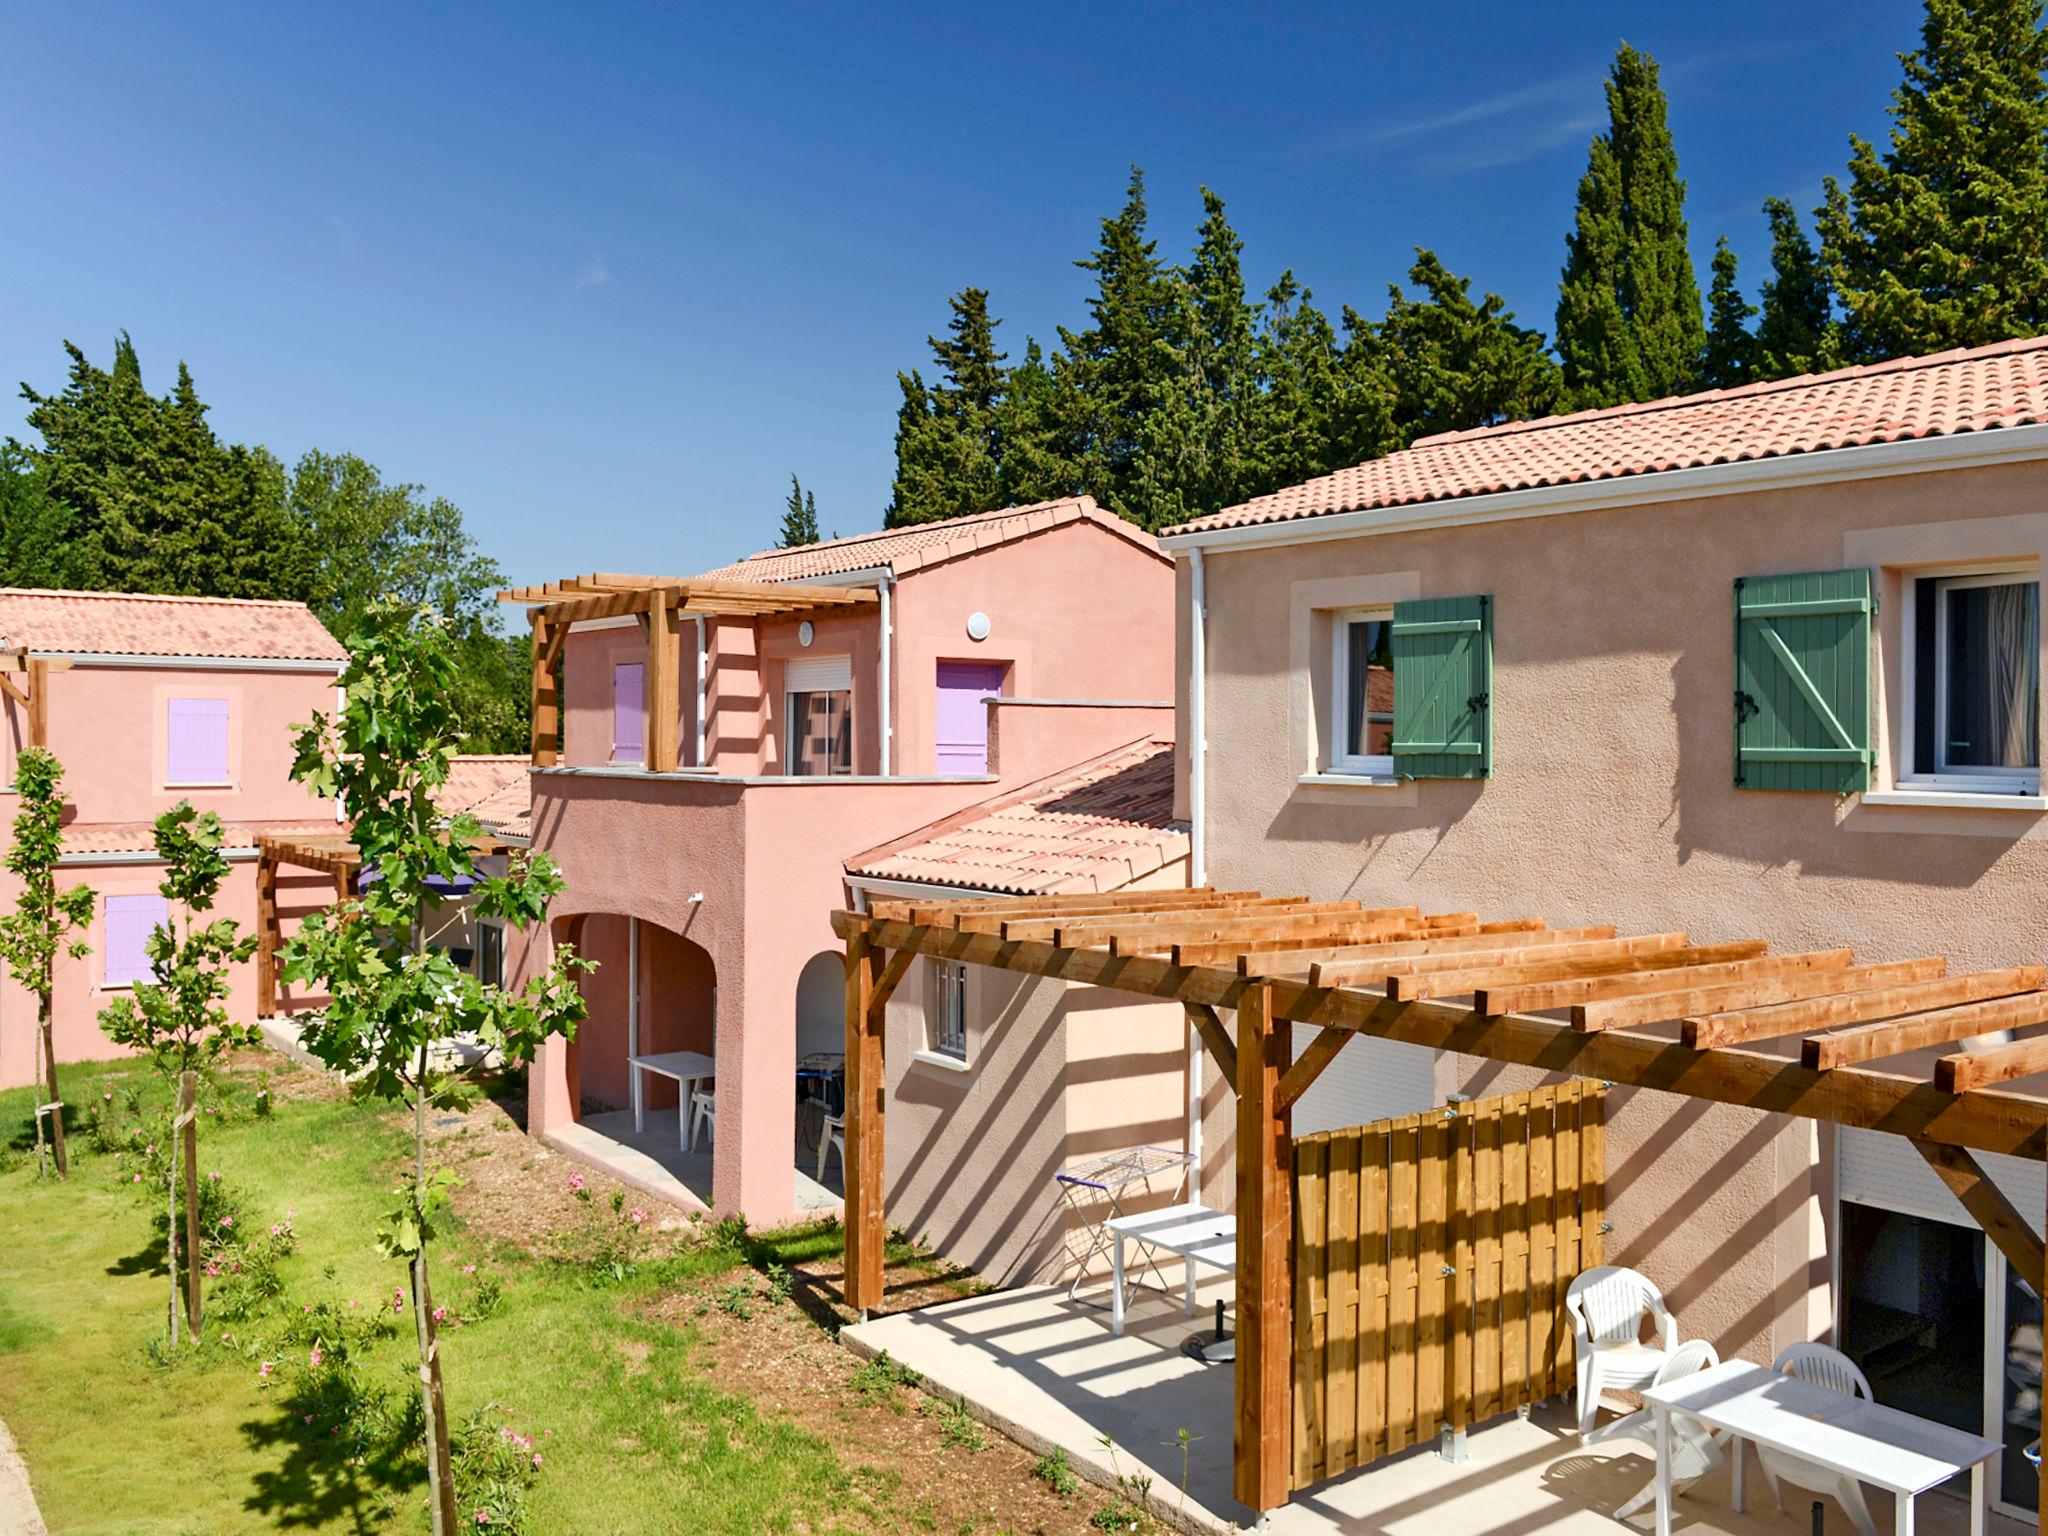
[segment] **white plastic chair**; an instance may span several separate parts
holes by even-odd
[[[1722,1457],[1720,1436],[1690,1414],[1674,1412],[1671,1416],[1669,1449],[1673,1495],[1682,1493],[1719,1463]],[[1717,1352],[1709,1341],[1694,1340],[1679,1345],[1655,1375],[1653,1386],[1677,1381],[1720,1363]],[[1655,1446],[1654,1413],[1645,1407],[1622,1417],[1582,1437],[1588,1443],[1617,1438],[1637,1438]],[[1616,1519],[1626,1519],[1655,1500],[1657,1486],[1655,1477],[1616,1511]]]
[[[828,1155],[834,1145],[838,1146],[843,1180],[845,1172],[844,1116],[825,1114],[821,1123],[816,1179],[821,1185],[824,1180]]]
[[[1651,1384],[1677,1347],[1677,1325],[1656,1285],[1637,1271],[1620,1266],[1600,1266],[1580,1274],[1568,1287],[1565,1304],[1574,1332],[1580,1435],[1582,1439],[1593,1429],[1601,1393],[1609,1389],[1637,1389]],[[1645,1318],[1655,1321],[1658,1342],[1646,1345],[1641,1338]]]
[[[1758,1461],[1780,1511],[1785,1511],[1780,1482],[1835,1497],[1862,1536],[1877,1536],[1859,1481],[1834,1469],[1761,1444],[1757,1446]],[[1803,1343],[1786,1348],[1774,1361],[1773,1369],[1847,1396],[1872,1399],[1874,1394],[1865,1375],[1848,1356],[1826,1345]]]
[[[715,1089],[705,1088],[692,1092],[689,1108],[690,1125],[688,1150],[695,1151],[701,1131],[708,1125],[715,1141]]]

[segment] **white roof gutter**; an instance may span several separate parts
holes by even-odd
[[[250,658],[65,651],[32,648],[27,652],[31,659],[64,660],[83,667],[228,671],[276,671],[339,675],[347,665],[346,661],[308,658]]]
[[[1564,486],[1534,488],[1162,536],[1160,544],[1179,558],[1196,549],[1214,553],[1543,517],[1614,508],[2048,459],[2048,425],[2028,425],[1785,455],[1779,457],[1628,475]]]

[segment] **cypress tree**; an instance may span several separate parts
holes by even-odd
[[[1266,295],[1268,321],[1261,339],[1261,369],[1265,382],[1265,401],[1257,464],[1261,491],[1297,482],[1338,467],[1329,461],[1331,409],[1339,394],[1343,360],[1336,329],[1313,301],[1313,294],[1286,270]]]
[[[1927,0],[1919,50],[1900,55],[1905,77],[1889,107],[1893,122],[1885,152],[1853,134],[1847,189],[1830,177],[1819,219],[1824,266],[1844,313],[1843,332],[1849,358],[1862,362],[2036,334],[2048,328],[2048,150],[2048,85],[2042,77],[2048,58],[2040,0]]]
[[[778,548],[788,549],[816,544],[820,537],[817,519],[814,494],[804,491],[796,474],[792,472],[790,491],[785,505]]]
[[[1827,275],[1790,202],[1772,197],[1763,204],[1772,234],[1772,275],[1761,287],[1762,311],[1756,334],[1756,371],[1759,378],[1783,378],[1833,368],[1841,361],[1839,331],[1832,317]]]
[[[928,337],[940,381],[927,387],[920,373],[898,374],[901,392],[896,443],[897,472],[884,524],[891,527],[979,512],[999,504],[999,481],[995,445],[996,413],[1005,387],[1004,354],[997,352],[986,290],[968,288],[951,297],[947,339]]]
[[[1723,236],[1717,240],[1708,305],[1709,318],[1701,382],[1709,388],[1732,388],[1750,381],[1754,373],[1756,344],[1747,322],[1759,311],[1744,301],[1737,279],[1737,258]]]
[[[1074,424],[1082,413],[1069,377],[1056,358],[1049,364],[1038,341],[1027,337],[1024,357],[1010,372],[994,417],[1002,505],[1024,505],[1076,494],[1082,489]]]
[[[1566,386],[1575,407],[1600,406],[1683,393],[1698,375],[1706,340],[1700,298],[1687,241],[1684,194],[1656,60],[1626,45],[1619,50],[1606,85],[1610,128],[1592,142],[1560,286],[1555,326]]]
[[[1373,331],[1373,354],[1393,393],[1392,431],[1398,446],[1424,436],[1543,416],[1558,409],[1563,391],[1561,372],[1546,350],[1542,334],[1516,325],[1502,298],[1489,292],[1476,305],[1469,296],[1470,279],[1454,276],[1433,252],[1419,247],[1408,277],[1424,296],[1410,299],[1398,285],[1391,287],[1388,315]]]

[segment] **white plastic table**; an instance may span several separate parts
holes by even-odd
[[[681,1126],[679,1144],[683,1150],[688,1150],[688,1126],[691,1098],[698,1084],[715,1076],[713,1057],[693,1050],[650,1055],[637,1055],[628,1057],[632,1109],[636,1135],[644,1132],[644,1101],[642,1075],[648,1073],[673,1079],[679,1083],[679,1119]]]
[[[1732,1360],[1668,1384],[1643,1389],[1643,1401],[1654,1410],[1657,1454],[1656,1536],[1671,1536],[1670,1414],[1677,1410],[1733,1437],[1732,1507],[1738,1514],[1744,1510],[1743,1440],[1752,1440],[1837,1470],[1895,1494],[1895,1536],[1912,1536],[1915,1496],[1966,1470],[1972,1474],[1970,1536],[1983,1536],[1985,1525],[1985,1463],[2004,1452],[2001,1443],[1935,1423],[1746,1362]]]
[[[1195,1269],[1198,1264],[1235,1272],[1235,1216],[1213,1211],[1197,1203],[1182,1203],[1105,1222],[1112,1244],[1112,1333],[1121,1335],[1125,1327],[1125,1243],[1134,1240],[1155,1250],[1182,1258],[1185,1265],[1185,1308],[1190,1317],[1194,1311]]]

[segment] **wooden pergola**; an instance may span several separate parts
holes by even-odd
[[[875,590],[822,585],[598,573],[500,591],[499,602],[528,605],[532,628],[531,755],[535,766],[548,766],[558,761],[560,722],[556,677],[565,638],[574,622],[640,616],[648,645],[646,676],[647,766],[653,772],[673,772],[679,763],[680,653],[676,629],[683,618],[790,616],[823,610],[872,606],[880,600]]]
[[[48,744],[48,714],[49,676],[72,668],[72,660],[32,656],[25,646],[0,652],[0,694],[14,701],[24,711],[26,727],[26,747],[46,748]]]
[[[278,870],[287,866],[315,871],[332,877],[336,904],[353,897],[363,861],[360,850],[343,828],[331,834],[258,834],[255,839],[257,851],[257,1009],[259,1018],[274,1015],[277,1001],[276,953],[283,940],[277,900]],[[470,844],[480,856],[508,853],[520,846],[485,833]]]
[[[2048,1068],[2048,1034],[1965,1050],[1977,1037],[2048,1022],[2048,970],[2038,964],[1954,975],[1940,956],[1862,965],[1848,948],[1772,954],[1763,940],[1694,945],[1682,931],[1621,936],[1612,926],[1553,927],[1538,918],[1508,920],[1206,889],[1180,891],[934,902],[876,900],[868,913],[835,912],[834,929],[846,943],[846,1303],[865,1312],[883,1296],[884,1006],[919,955],[1179,1001],[1238,1097],[1235,1496],[1260,1512],[1285,1502],[1290,1485],[1291,1107],[1354,1036],[1365,1035],[1522,1066],[1906,1136],[2036,1293],[2048,1294],[2048,1255],[2030,1223],[1985,1172],[1977,1152],[2048,1160],[2048,1100],[1998,1087]],[[1943,1050],[1930,1072],[1878,1064],[1927,1047]],[[1319,1031],[1296,1061],[1291,1030],[1297,1023]],[[1220,1015],[1236,1012],[1234,1042]]]

